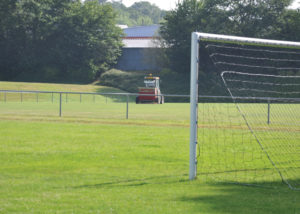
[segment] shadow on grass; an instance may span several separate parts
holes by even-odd
[[[183,177],[187,177],[187,175],[181,175],[177,176],[155,176],[146,178],[138,179],[128,179],[115,181],[109,182],[100,183],[96,184],[90,184],[86,185],[74,186],[73,188],[77,189],[78,188],[100,188],[104,187],[121,186],[140,186],[152,184],[171,184],[185,182],[189,180],[187,179],[183,179]]]
[[[190,209],[191,213],[206,213],[215,214],[220,213],[241,214],[264,213],[293,214],[300,213],[300,191],[292,191],[286,185],[279,182],[268,183],[268,187],[264,187],[263,184],[254,183],[253,186],[223,183],[202,183],[198,181],[194,181],[190,182],[187,178],[187,175],[180,175],[176,176],[156,176],[140,179],[131,179],[100,183],[96,184],[90,184],[72,187],[76,189],[85,188],[114,188],[131,187],[136,188],[143,187],[147,185],[161,185],[161,194],[164,194],[164,188],[174,188],[174,198],[169,199],[178,203],[182,203]],[[178,192],[178,189],[183,190]]]
[[[123,95],[102,95],[105,97],[109,99],[114,102],[121,103],[126,103],[127,101],[127,96]],[[100,88],[95,92],[100,93],[127,93],[127,92],[119,90],[120,89],[110,88]],[[129,96],[129,102],[135,102],[135,98],[137,97],[133,96]]]
[[[211,189],[212,187],[214,195],[211,191],[206,195],[207,190],[204,190],[199,187],[199,193],[196,195],[179,197],[178,200],[189,204],[193,208],[195,212],[200,212],[205,206],[209,213],[229,213],[233,214],[248,213],[264,213],[293,214],[300,213],[300,191],[294,191],[288,188],[285,184],[273,182],[266,185],[269,187],[264,187],[264,184],[260,184],[256,183],[248,186],[244,185],[223,183],[213,184],[209,184],[205,187]]]

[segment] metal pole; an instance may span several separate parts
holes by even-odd
[[[39,101],[39,93],[36,93],[36,100],[38,104]]]
[[[62,115],[62,93],[60,93],[59,104],[59,117],[63,116]]]
[[[53,93],[52,91],[52,93],[52,104],[54,100]]]
[[[68,103],[68,94],[66,94],[66,103]]]
[[[23,101],[23,93],[21,92],[20,96],[21,94],[21,104]]]
[[[128,112],[129,108],[129,95],[125,96],[127,97],[126,112],[126,119],[128,119],[129,110]]]
[[[191,72],[190,93],[190,150],[189,171],[189,179],[193,181],[196,177],[197,173],[197,162],[196,153],[197,139],[198,117],[198,79],[199,47],[198,36],[196,33],[192,33],[191,50]]]
[[[270,124],[270,99],[268,99],[268,115],[267,124]]]
[[[82,101],[82,94],[80,92],[80,104]]]
[[[4,102],[6,102],[6,91],[4,94]]]

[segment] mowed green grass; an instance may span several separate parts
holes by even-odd
[[[269,182],[279,188],[244,186],[206,180],[200,175],[196,181],[188,181],[189,143],[189,105],[182,103],[177,104],[169,103],[162,105],[141,105],[129,104],[129,119],[125,120],[126,104],[115,98],[97,97],[94,103],[93,97],[82,97],[82,103],[76,98],[68,97],[68,102],[63,102],[63,117],[58,117],[58,101],[39,97],[39,103],[33,97],[22,102],[12,98],[0,103],[0,213],[213,213],[300,213],[300,192],[289,190],[286,185],[281,185],[280,177]],[[242,123],[236,118],[227,123],[223,112],[234,111],[232,107],[224,104],[208,104],[202,107],[207,110],[198,112],[200,117],[210,119],[202,120],[199,134],[204,131],[217,139],[221,136],[219,131],[229,130],[228,135],[242,136],[239,132],[245,132],[246,125],[231,130],[230,127]],[[239,139],[235,139],[229,150],[234,150]],[[220,152],[212,143],[210,153]],[[213,117],[209,117],[213,112],[220,112]]]
[[[122,124],[123,125],[75,123],[67,121],[53,122],[42,122],[4,120],[0,121],[0,179],[0,205],[2,213],[254,213],[299,213],[299,192],[288,191],[285,187],[282,191],[260,187],[249,187],[218,183],[206,183],[201,181],[201,177],[195,181],[188,181],[188,128],[182,127]]]

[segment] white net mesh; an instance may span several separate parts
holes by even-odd
[[[223,88],[219,87],[214,95],[219,95],[227,91],[232,100],[208,99],[199,106],[199,124],[203,126],[199,133],[199,139],[201,151],[198,169],[202,175],[210,175],[206,177],[229,182],[235,182],[255,185],[265,183],[279,185],[283,180],[291,189],[300,190],[300,184],[300,75],[300,51],[296,49],[287,49],[272,47],[248,45],[214,43],[210,42],[202,46],[204,53],[210,61],[201,66],[202,72],[206,73],[211,72],[215,74],[216,82],[223,82]]]

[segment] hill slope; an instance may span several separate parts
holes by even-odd
[[[151,73],[155,76],[159,76],[161,80],[161,85],[160,83],[161,90],[163,94],[177,94],[184,95],[189,94],[189,85],[190,81],[189,79],[189,75],[175,73],[169,70],[164,70],[160,72],[148,72],[142,71],[136,72],[124,71],[113,69],[102,74],[100,78],[99,84],[117,88],[133,93],[138,93],[138,87],[143,87],[144,85],[143,81],[145,75]],[[176,98],[176,99],[169,98],[168,100],[173,101],[187,101],[187,99],[180,99]]]
[[[82,84],[63,84],[43,83],[37,83],[17,82],[7,82],[1,81],[0,84],[0,90],[13,90],[34,91],[53,91],[74,92],[99,92],[97,93],[106,92],[121,92],[121,90],[112,87],[97,85],[96,83],[92,84],[86,84],[88,85]]]

